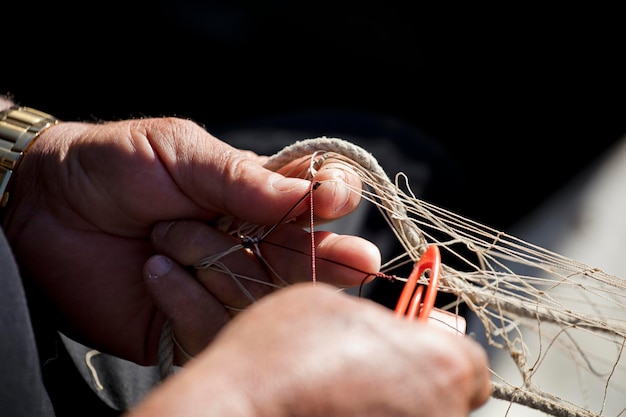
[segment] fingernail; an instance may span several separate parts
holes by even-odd
[[[167,223],[168,222],[163,222],[159,223],[153,228],[152,235],[152,240],[154,241],[164,237],[169,231],[170,229],[176,225],[180,221],[174,221]]]
[[[151,279],[155,279],[161,277],[169,272],[171,268],[171,262],[166,256],[156,255],[149,259],[146,263],[145,268],[145,272],[147,276]]]
[[[310,182],[302,179],[296,178],[285,177],[278,175],[271,181],[271,186],[275,189],[279,191],[289,191],[298,188],[305,188],[309,186]]]
[[[349,199],[350,195],[350,191],[347,186],[345,180],[345,176],[341,178],[337,177],[337,181],[333,182],[334,186],[333,195],[333,201],[339,203],[333,207],[333,212],[336,213],[341,211],[347,203]]]

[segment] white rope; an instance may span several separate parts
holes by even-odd
[[[336,138],[322,137],[295,142],[268,159],[267,169],[276,170],[305,157],[311,158],[303,169],[310,174],[326,163],[338,162],[360,178],[367,189],[357,190],[364,199],[376,206],[405,250],[404,256],[413,262],[419,258],[429,243],[441,245],[444,264],[448,255],[465,266],[462,270],[443,265],[439,290],[455,294],[482,322],[487,341],[493,346],[508,352],[522,375],[522,384],[493,381],[493,397],[522,405],[559,417],[588,417],[601,415],[573,402],[581,399],[563,400],[534,386],[533,379],[555,344],[563,346],[574,367],[605,384],[604,395],[615,389],[626,399],[626,388],[612,384],[616,374],[625,375],[626,371],[620,360],[626,336],[626,281],[478,223],[416,198],[411,192],[406,177],[399,173],[393,182],[370,153],[352,143]],[[611,358],[596,358],[593,347],[583,347],[576,337],[579,332],[614,346]],[[532,360],[522,329],[529,329],[541,340],[545,340]],[[596,371],[605,359],[611,374]],[[533,271],[519,274],[512,270],[513,265]],[[466,255],[455,249],[459,244],[471,255]],[[206,259],[218,259],[225,254],[218,254]],[[247,225],[252,231],[255,225]]]

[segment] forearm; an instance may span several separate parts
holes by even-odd
[[[223,369],[229,365],[214,363],[209,360],[210,364],[195,365],[173,376],[158,387],[139,404],[127,413],[123,417],[154,417],[180,415],[215,416],[246,417],[258,417],[259,415],[242,387],[249,382],[244,373],[237,381],[233,375]]]

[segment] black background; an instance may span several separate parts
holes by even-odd
[[[150,2],[93,2],[77,5],[23,3],[2,11],[4,54],[0,63],[0,92],[12,94],[20,103],[42,109],[66,120],[105,120],[144,116],[179,115],[211,127],[279,113],[318,109],[347,109],[394,116],[416,127],[445,146],[471,188],[472,217],[504,229],[538,204],[626,133],[624,73],[624,28],[617,10],[581,6],[524,8],[517,6],[483,7],[427,7],[414,2],[234,1],[158,1]],[[466,210],[462,205],[450,209]]]

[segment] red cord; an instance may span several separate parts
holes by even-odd
[[[313,182],[312,180],[309,192],[310,218],[310,224],[311,246],[311,261],[312,281],[314,285],[316,282],[316,252],[314,232],[314,220],[313,197],[313,191],[319,186],[319,182]]]

